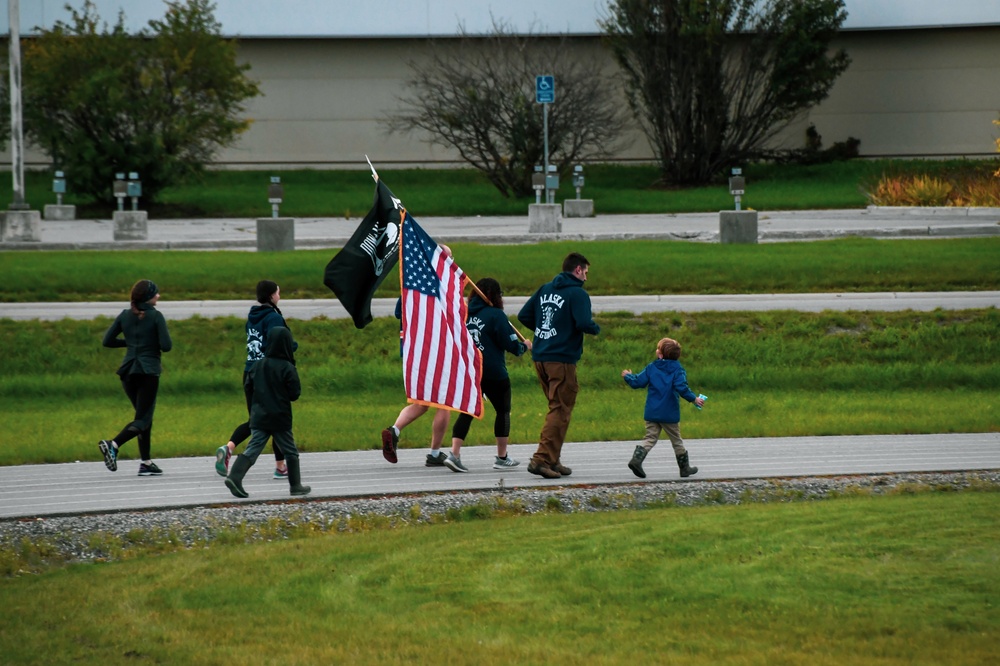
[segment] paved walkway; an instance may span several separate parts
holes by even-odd
[[[819,240],[852,235],[879,238],[979,237],[1000,235],[1000,208],[890,208],[872,207],[867,209],[759,212],[759,241]],[[417,217],[423,228],[440,243],[470,242],[508,244],[560,240],[596,240],[661,239],[718,242],[719,213],[694,213],[690,214],[657,214],[601,215],[591,218],[563,218],[561,234],[530,234],[528,216],[454,217]],[[0,242],[0,250],[137,249],[256,249],[256,219],[229,219],[149,220],[147,241],[113,241],[113,223],[109,220],[41,221],[39,242]],[[296,249],[342,247],[360,223],[360,218],[298,218],[295,224]]]
[[[635,313],[659,312],[748,311],[791,310],[812,312],[831,311],[921,311],[971,309],[1000,307],[1000,291],[975,292],[883,292],[859,293],[781,294],[692,295],[655,295],[591,296],[592,306],[595,312],[629,311]],[[0,319],[57,321],[66,318],[85,321],[100,316],[115,317],[127,303],[120,302],[42,303],[0,303]],[[253,302],[248,300],[194,301],[172,301],[168,299],[159,301],[157,307],[169,321],[196,316],[208,318],[227,316],[245,317]],[[332,319],[348,318],[347,312],[335,298],[327,299],[282,299],[280,306],[285,319],[311,319],[322,316]],[[396,299],[373,299],[372,312],[374,317],[393,316]],[[526,300],[527,296],[504,296],[507,313],[516,313]]]
[[[523,463],[512,471],[493,471],[494,446],[465,447],[462,458],[470,473],[454,473],[445,468],[424,467],[426,449],[401,449],[396,466],[385,462],[379,450],[340,452],[304,453],[301,458],[303,482],[313,487],[309,501],[422,493],[501,490],[515,488],[552,488],[567,485],[592,485],[664,482],[694,483],[711,480],[1000,469],[1000,433],[971,434],[727,439],[686,440],[693,464],[699,468],[698,475],[681,480],[668,442],[657,445],[644,464],[648,477],[640,481],[626,466],[637,441],[601,442],[571,442],[564,445],[563,462],[573,468],[573,476],[551,482],[529,474],[525,468],[535,444],[511,445],[508,454]],[[290,500],[287,481],[272,479],[273,462],[264,455],[246,476],[244,486],[251,498],[243,501],[233,497],[214,470],[214,457],[157,459],[164,473],[161,477],[137,477],[138,461],[120,460],[118,472],[110,473],[101,462],[0,467],[0,520],[83,513],[215,505]]]

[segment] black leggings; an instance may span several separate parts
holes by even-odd
[[[229,439],[237,446],[250,437],[251,431],[248,421],[237,426]],[[248,415],[250,414],[252,408],[253,398],[253,387],[252,383],[247,383],[248,372],[245,371],[243,375],[243,383]],[[272,438],[272,449],[274,453],[276,461],[284,461],[284,455]]]
[[[121,382],[124,390],[135,410],[134,420],[124,427],[114,440],[119,446],[136,437],[141,460],[150,460],[151,446],[151,430],[158,389],[159,375],[129,374],[122,378]]]
[[[500,380],[481,380],[481,390],[495,409],[494,434],[497,438],[509,436],[510,426],[511,396],[511,385],[509,378]],[[474,417],[464,413],[460,413],[453,426],[452,437],[461,440],[465,440]]]

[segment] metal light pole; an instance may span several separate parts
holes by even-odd
[[[23,135],[21,93],[21,72],[19,30],[19,0],[8,0],[10,38],[9,53],[10,75],[11,141],[11,150],[13,189],[13,199],[10,206],[10,210],[26,210],[30,207],[25,203],[24,184],[24,159],[23,150],[24,146]]]

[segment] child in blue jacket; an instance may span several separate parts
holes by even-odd
[[[666,432],[671,441],[682,478],[697,474],[698,468],[690,466],[688,453],[683,444],[679,429],[680,413],[678,395],[700,407],[704,404],[704,399],[695,395],[688,386],[685,371],[679,362],[681,347],[677,341],[669,338],[662,338],[656,348],[657,359],[648,365],[642,372],[633,375],[630,369],[622,370],[622,376],[627,384],[635,389],[648,388],[644,414],[646,425],[646,434],[642,444],[636,447],[628,466],[637,477],[646,478],[642,462],[657,442],[662,430]]]

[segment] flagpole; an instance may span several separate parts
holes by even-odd
[[[472,280],[470,278],[469,284],[479,297],[490,306],[494,306],[491,302]],[[508,318],[508,322],[522,342],[527,343],[526,339],[513,323]]]

